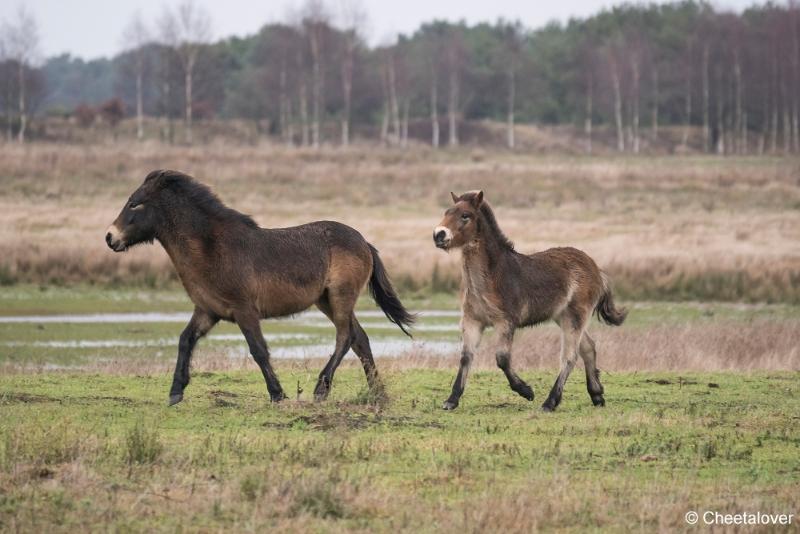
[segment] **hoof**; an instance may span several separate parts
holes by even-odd
[[[285,394],[282,392],[277,393],[279,394],[274,394],[270,393],[270,399],[272,403],[278,403],[282,401],[287,398]]]
[[[518,394],[524,398],[529,401],[534,401],[534,391],[529,385],[525,384],[521,384],[516,387],[515,390]]]
[[[443,403],[442,408],[445,410],[453,410],[458,407],[459,404],[458,401],[448,400]]]
[[[541,407],[541,411],[546,412],[554,412],[556,408],[556,404],[547,400]]]
[[[594,406],[599,407],[604,407],[605,405],[605,401],[602,395],[598,395],[596,396],[592,396],[591,399]]]
[[[168,406],[172,406],[176,404],[181,402],[183,399],[183,395],[182,393],[180,394],[174,394],[170,395],[169,399]]]

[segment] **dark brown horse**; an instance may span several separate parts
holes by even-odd
[[[177,171],[159,170],[150,173],[142,184],[131,196],[106,234],[106,244],[118,253],[136,244],[159,241],[168,253],[195,308],[192,318],[180,337],[177,362],[169,400],[170,405],[180,402],[189,380],[189,366],[194,346],[219,320],[235,322],[243,333],[252,356],[262,371],[272,401],[278,402],[286,397],[270,364],[268,348],[260,328],[261,319],[295,314],[315,305],[332,321],[336,329],[335,350],[320,375],[314,392],[316,400],[324,400],[329,392],[335,370],[351,346],[361,361],[370,387],[376,393],[382,389],[367,336],[355,317],[354,306],[361,290],[368,283],[373,297],[389,319],[405,331],[415,318],[406,311],[391,285],[377,251],[354,229],[336,222],[322,221],[284,229],[262,229],[249,217],[225,206],[208,187]]]
[[[512,389],[527,400],[534,400],[534,391],[511,368],[511,349],[515,330],[552,319],[561,327],[561,371],[542,408],[552,412],[560,403],[564,385],[579,355],[584,360],[588,392],[594,405],[603,406],[605,402],[597,368],[595,344],[586,331],[589,319],[594,311],[607,324],[620,326],[626,318],[626,311],[615,308],[608,278],[588,255],[574,248],[555,248],[530,255],[519,254],[500,229],[482,191],[465,193],[459,197],[451,193],[455,205],[447,210],[441,224],[434,229],[433,238],[437,247],[446,250],[462,248],[462,329],[463,347],[459,370],[449,398],[442,407],[447,410],[455,409],[463,392],[474,353],[487,326],[493,326],[500,338],[495,361],[505,374]]]

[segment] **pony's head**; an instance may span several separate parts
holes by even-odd
[[[433,232],[433,239],[436,247],[446,250],[463,246],[476,238],[479,228],[479,218],[484,196],[482,191],[471,191],[458,196],[451,192],[454,205],[446,211],[442,220]]]
[[[142,185],[134,191],[113,223],[108,227],[105,239],[108,246],[116,252],[122,252],[137,244],[144,243],[152,243],[156,237],[156,232],[159,220],[163,212],[161,204],[161,192],[167,180],[174,176],[183,176],[173,171],[165,171],[159,170],[149,173]]]

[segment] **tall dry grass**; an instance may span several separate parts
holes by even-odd
[[[0,156],[0,283],[130,283],[156,285],[169,283],[174,277],[166,255],[157,247],[139,247],[122,256],[108,252],[103,241],[104,230],[149,170],[168,167],[183,170],[212,185],[225,202],[254,216],[263,226],[286,226],[318,219],[335,219],[358,228],[380,251],[393,277],[406,290],[437,288],[450,291],[459,277],[457,253],[447,255],[431,247],[430,234],[449,202],[449,192],[482,188],[495,207],[502,227],[523,253],[563,244],[585,249],[610,273],[625,298],[681,298],[800,302],[800,163],[794,159],[692,157],[616,158],[546,157],[471,149],[437,151],[421,148],[406,151],[372,147],[315,150],[288,149],[271,145],[208,145],[200,147],[179,147],[150,143],[135,145],[109,144],[101,146],[2,145]]]

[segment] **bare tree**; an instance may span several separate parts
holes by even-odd
[[[207,11],[192,0],[186,0],[178,5],[175,12],[166,10],[163,15],[161,25],[163,42],[176,52],[180,61],[184,76],[185,104],[185,141],[190,144],[193,142],[192,131],[193,78],[199,55],[204,46],[211,39],[211,19]]]
[[[323,108],[324,78],[324,37],[329,28],[330,16],[322,0],[307,0],[301,11],[302,25],[309,42],[312,62],[312,74],[311,78],[312,86],[312,110],[311,139],[313,147],[318,148],[321,143],[321,124]]]
[[[624,131],[622,117],[622,107],[621,84],[618,62],[615,51],[613,46],[607,50],[608,64],[614,96],[614,114],[617,137],[617,148],[619,152],[624,152],[625,148]]]
[[[130,51],[133,56],[133,64],[135,77],[136,95],[137,138],[140,142],[144,138],[143,111],[143,82],[145,67],[145,48],[150,40],[150,36],[149,31],[142,17],[140,12],[137,11],[132,17],[123,33],[123,42],[125,49]]]
[[[463,41],[462,28],[458,26],[451,26],[448,30],[446,35],[445,50],[445,60],[447,68],[448,80],[448,99],[447,103],[448,123],[449,127],[448,132],[448,142],[449,146],[454,147],[459,145],[458,130],[459,99],[460,93],[460,86],[462,71],[466,58],[466,51]]]
[[[341,124],[341,142],[342,146],[348,146],[350,141],[350,125],[353,73],[356,53],[366,22],[366,12],[363,7],[360,0],[339,0],[340,25],[343,36],[340,70],[341,74],[343,106]]]
[[[6,36],[5,45],[7,57],[15,63],[17,68],[17,86],[19,127],[17,138],[20,143],[24,143],[28,122],[27,89],[27,73],[38,54],[39,37],[37,24],[35,19],[25,6],[21,5],[18,10],[14,21],[4,25],[3,32]]]

